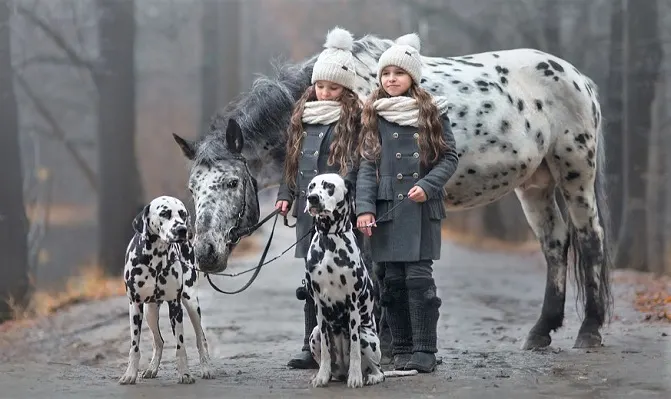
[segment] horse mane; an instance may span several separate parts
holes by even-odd
[[[255,159],[263,158],[262,150],[270,152],[273,158],[281,157],[278,161],[283,161],[286,138],[284,133],[289,125],[292,110],[295,103],[311,83],[312,70],[318,54],[314,54],[303,62],[295,63],[281,62],[277,59],[270,62],[274,72],[274,77],[260,75],[254,81],[249,91],[240,95],[223,109],[215,113],[210,121],[209,131],[200,141],[198,150],[194,162],[199,163],[211,164],[219,160],[230,158],[231,154],[226,145],[225,133],[228,120],[233,117],[242,129],[245,143],[243,151],[248,158]],[[357,83],[360,95],[369,88],[376,72],[374,67],[379,57],[391,44],[391,40],[379,38],[369,34],[354,41],[353,54],[356,60]]]

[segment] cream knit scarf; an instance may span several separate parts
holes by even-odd
[[[407,96],[398,96],[394,97],[377,99],[374,103],[374,108],[379,115],[388,121],[394,123],[404,126],[411,126],[418,127],[419,108],[415,99]],[[448,102],[447,97],[437,96],[433,96],[433,100],[439,110],[439,114],[443,114],[447,110]]]
[[[304,109],[302,117],[302,122],[309,124],[322,124],[327,125],[338,121],[340,117],[342,107],[340,101],[321,100],[323,101],[309,101],[304,104]]]

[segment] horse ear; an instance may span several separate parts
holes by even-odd
[[[145,234],[148,223],[149,208],[150,206],[148,203],[135,217],[132,222],[132,226],[135,232],[139,234]]]
[[[174,139],[181,149],[183,153],[189,160],[193,160],[195,158],[196,150],[195,142],[187,140],[174,133],[172,133]]]
[[[228,124],[226,132],[226,139],[229,150],[234,153],[241,153],[244,143],[243,138],[242,131],[237,121],[233,118],[229,118]]]

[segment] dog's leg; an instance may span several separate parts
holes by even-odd
[[[316,375],[311,381],[312,387],[322,387],[327,385],[331,378],[331,361],[330,338],[331,336],[328,332],[328,326],[324,319],[321,302],[317,307],[317,317],[321,340],[319,369]]]
[[[177,300],[168,301],[170,322],[174,336],[177,342],[176,345],[176,350],[177,366],[179,377],[179,383],[184,384],[190,384],[196,382],[189,373],[187,356],[184,343],[183,324],[183,310],[181,302],[181,295],[179,295]]]
[[[155,303],[147,303],[147,322],[153,337],[153,351],[151,360],[148,367],[143,374],[143,378],[155,378],[157,375],[163,351],[164,341],[161,335],[159,327],[159,316],[160,302]]]
[[[194,291],[187,292],[185,291],[182,295],[182,302],[187,311],[189,318],[194,329],[199,356],[202,374],[202,379],[211,379],[215,377],[211,369],[208,345],[202,326],[201,314],[199,304],[199,300]]]
[[[364,385],[363,380],[362,369],[360,332],[361,320],[360,310],[357,301],[354,300],[350,308],[350,338],[348,387],[353,388],[361,387]]]
[[[372,385],[380,383],[384,381],[385,377],[380,365],[381,359],[381,351],[379,338],[372,327],[361,326],[361,337],[360,337],[362,352],[362,367],[365,379],[366,377],[365,385]]]
[[[310,336],[309,341],[310,350],[313,358],[317,364],[320,364],[321,352],[321,336],[319,330],[319,326],[316,326],[313,330]]]
[[[131,342],[129,353],[129,357],[127,369],[123,376],[119,379],[119,383],[123,385],[128,384],[135,384],[137,378],[140,356],[140,347],[139,349],[143,315],[143,305],[144,304],[132,301],[129,305],[130,332]]]

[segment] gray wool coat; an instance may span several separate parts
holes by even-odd
[[[296,219],[296,241],[309,232],[313,224],[313,217],[305,212],[307,187],[312,178],[319,174],[328,173],[339,173],[340,164],[327,165],[329,150],[335,134],[335,122],[329,125],[313,124],[303,124],[304,129],[301,153],[298,164],[298,173],[296,177],[297,190],[291,190],[283,179],[278,190],[277,201],[284,200],[289,202],[289,206],[293,206],[292,214]],[[312,237],[311,233],[296,244],[294,257],[299,258],[306,258]],[[347,175],[342,177],[350,181],[355,188],[356,183],[357,169],[350,166]],[[362,245],[361,239],[358,245]]]
[[[356,194],[356,214],[374,213],[377,226],[372,228],[371,244],[372,258],[373,262],[413,262],[421,260],[436,260],[440,258],[441,242],[441,220],[446,217],[443,201],[443,187],[456,170],[459,162],[454,138],[447,115],[442,115],[443,133],[449,149],[438,162],[426,170],[420,164],[417,127],[403,126],[388,121],[378,116],[379,135],[382,149],[380,157],[375,163],[362,158],[358,172]],[[409,191],[414,185],[419,185],[425,192],[428,199],[421,204],[408,199],[387,214],[390,209],[406,197]]]

